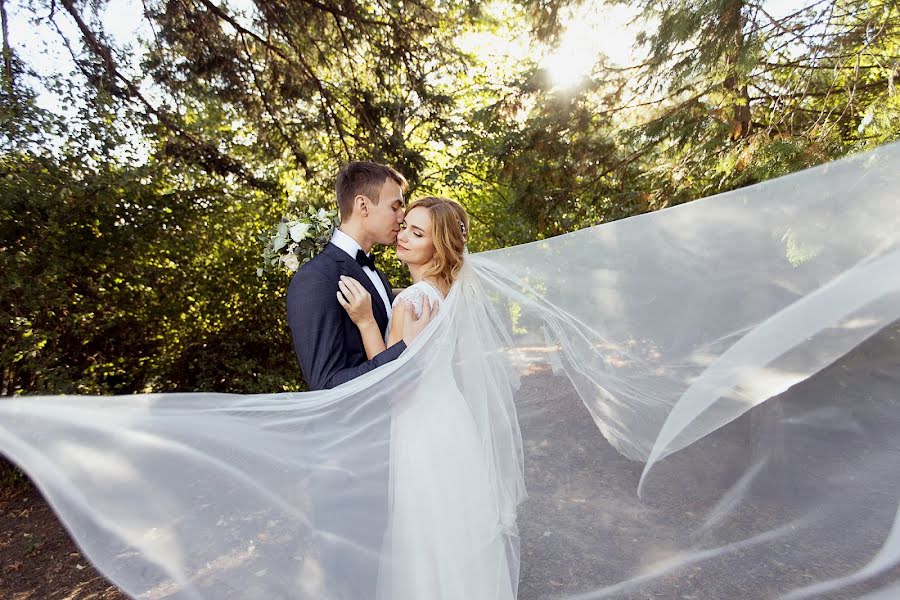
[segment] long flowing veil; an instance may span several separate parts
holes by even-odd
[[[664,210],[525,245],[471,255],[435,321],[399,359],[340,387],[322,392],[246,395],[195,393],[107,397],[39,396],[0,401],[0,451],[31,475],[92,563],[128,594],[142,598],[367,598],[384,559],[384,533],[390,510],[391,413],[400,403],[427,403],[435,388],[456,387],[470,411],[491,481],[497,536],[503,538],[520,598],[717,598],[894,597],[900,579],[900,143],[782,178]]]

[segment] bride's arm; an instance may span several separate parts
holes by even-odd
[[[404,314],[406,307],[406,300],[402,300],[396,303],[392,310],[391,327],[389,332],[387,345],[389,348],[403,339]]]
[[[374,320],[370,322],[362,325],[357,325],[360,331],[365,349],[367,357],[370,360],[379,354],[385,351],[387,347],[382,339],[380,330]]]
[[[371,296],[360,283],[350,277],[342,277],[339,283],[339,290],[337,294],[338,301],[348,314],[360,332],[367,357],[370,360],[379,354],[385,351],[386,347],[383,338],[372,311]]]

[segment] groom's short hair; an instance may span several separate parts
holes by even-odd
[[[381,189],[385,182],[389,178],[395,181],[405,193],[407,186],[407,181],[401,174],[391,167],[370,161],[355,161],[345,164],[339,171],[336,182],[336,193],[338,206],[342,222],[352,215],[355,196],[364,195],[377,204],[379,200]]]

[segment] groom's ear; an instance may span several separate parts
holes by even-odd
[[[361,195],[357,195],[354,199],[354,212],[358,213],[362,217],[368,216],[368,200],[365,196]]]

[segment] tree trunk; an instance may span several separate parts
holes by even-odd
[[[733,44],[726,56],[727,73],[724,82],[724,87],[733,99],[731,123],[731,140],[737,140],[750,135],[751,120],[750,99],[746,83],[742,82],[737,71],[737,64],[744,49],[745,42],[743,30],[744,20],[742,13],[744,6],[744,0],[734,0],[725,4],[722,16],[722,22],[727,31],[733,32]]]
[[[4,69],[4,75],[10,90],[14,89],[14,75],[12,65],[12,51],[9,45],[8,34],[8,19],[4,0],[0,0],[0,28],[2,28],[2,49]]]

